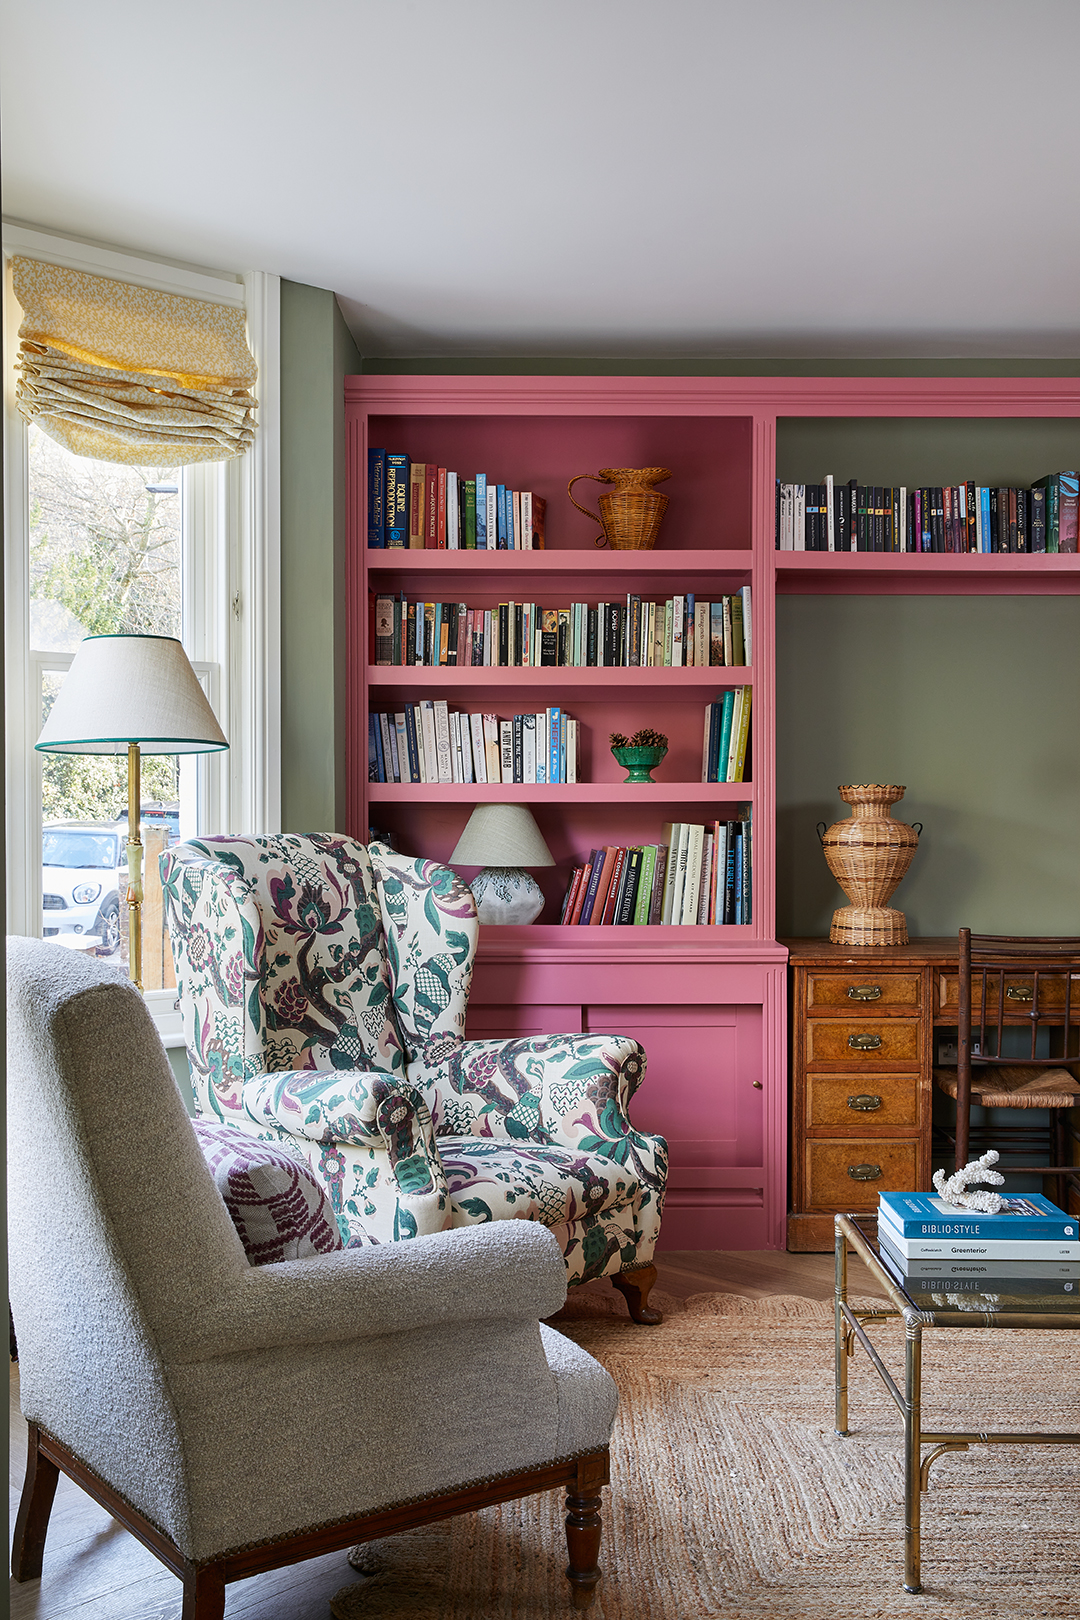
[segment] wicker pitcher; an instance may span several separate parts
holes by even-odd
[[[908,932],[904,913],[885,904],[904,877],[917,847],[921,824],[909,825],[893,818],[888,808],[904,796],[904,786],[865,784],[841,786],[837,789],[840,798],[852,806],[851,817],[826,829],[823,822],[817,826],[829,870],[852,903],[835,911],[830,931],[830,941],[850,945],[892,945],[908,943]]]
[[[638,468],[604,468],[596,474],[577,475],[568,482],[568,493],[572,503],[589,518],[600,524],[603,534],[596,537],[596,545],[606,544],[615,549],[653,549],[660,523],[668,504],[668,497],[656,491],[652,486],[670,477],[670,470],[658,467]],[[572,485],[584,477],[616,486],[613,492],[598,496],[599,516],[576,501],[572,494]]]

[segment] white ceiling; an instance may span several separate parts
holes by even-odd
[[[22,221],[213,268],[266,270],[336,292],[363,354],[391,356],[1079,356],[1080,0],[375,0],[1,0],[4,213]]]

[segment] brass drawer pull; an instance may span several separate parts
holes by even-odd
[[[852,1096],[847,1099],[848,1108],[857,1111],[869,1112],[876,1111],[882,1107],[882,1099],[879,1095],[867,1094],[861,1094],[856,1096]]]
[[[859,1181],[869,1181],[880,1179],[882,1175],[881,1165],[866,1163],[849,1166],[847,1172],[850,1178]]]
[[[848,1036],[848,1044],[851,1049],[862,1051],[876,1050],[882,1046],[881,1036],[874,1034],[853,1034]]]
[[[849,998],[856,1001],[866,1002],[880,1000],[882,996],[881,986],[871,985],[864,986],[849,986],[846,993]]]
[[[1006,989],[1006,998],[1016,1001],[1025,1002],[1032,1002],[1034,998],[1032,991],[1018,986],[1008,986]]]

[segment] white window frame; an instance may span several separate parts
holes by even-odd
[[[7,930],[36,937],[42,928],[40,760],[34,751],[38,730],[41,670],[67,668],[71,658],[30,647],[28,439],[26,423],[15,407],[15,362],[21,313],[12,292],[10,258],[19,254],[181,295],[194,296],[246,309],[249,343],[258,368],[256,438],[244,456],[222,463],[200,463],[184,469],[185,581],[182,640],[231,744],[227,753],[207,756],[201,807],[204,830],[228,833],[280,830],[280,281],[265,271],[235,275],[194,269],[66,238],[19,223],[3,224],[6,367],[4,379]],[[182,1044],[172,991],[147,991],[146,998],[169,1045]]]

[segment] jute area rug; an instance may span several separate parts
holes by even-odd
[[[1080,1447],[978,1447],[937,1460],[923,1504],[923,1593],[903,1593],[902,1436],[899,1415],[859,1349],[851,1363],[851,1438],[832,1432],[832,1306],[790,1296],[755,1301],[728,1294],[701,1294],[682,1303],[659,1297],[666,1321],[654,1329],[632,1327],[617,1297],[574,1292],[555,1325],[600,1359],[620,1385],[620,1412],[612,1444],[612,1485],[605,1493],[602,1580],[591,1614],[597,1620],[886,1620],[905,1615],[927,1620],[1029,1620],[1080,1616]],[[565,1620],[570,1613],[560,1493],[548,1493],[380,1542],[368,1550],[369,1573],[335,1595],[330,1611],[339,1620]],[[1080,1341],[1070,1333],[930,1332],[924,1338],[924,1424],[956,1429],[1080,1430]],[[903,1382],[903,1328],[878,1327],[876,1341]]]

